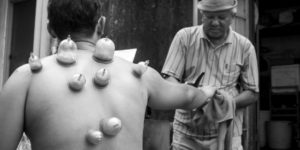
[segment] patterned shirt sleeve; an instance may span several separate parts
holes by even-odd
[[[181,80],[184,72],[185,62],[186,41],[186,31],[185,31],[182,29],[178,31],[173,39],[173,40],[169,49],[168,54],[165,61],[162,71],[162,73],[174,77],[179,80]]]
[[[257,56],[253,45],[248,41],[245,46],[246,50],[243,57],[244,63],[244,65],[242,69],[241,78],[241,86],[246,90],[251,90],[255,92],[259,92],[259,84],[258,71]]]

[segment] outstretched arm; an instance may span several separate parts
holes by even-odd
[[[202,89],[198,89],[188,85],[170,82],[162,78],[159,73],[150,67],[148,69],[142,77],[143,81],[146,86],[148,90],[149,96],[149,100],[148,105],[153,108],[160,109],[174,109],[178,108],[185,109],[192,109],[203,106],[210,97],[212,97],[215,92],[216,89],[212,87],[209,87],[204,90]]]
[[[26,98],[28,87],[30,80],[31,73],[28,65],[24,65],[16,70],[10,77],[7,81],[2,90],[0,94],[0,134],[1,138],[0,143],[0,150],[14,150],[16,149],[21,138],[22,137],[24,120],[24,109]]]

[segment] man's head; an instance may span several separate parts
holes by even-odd
[[[235,15],[237,10],[236,5],[237,7],[237,0],[203,0],[198,3],[198,7],[202,15],[202,17],[203,29],[206,35],[212,40],[218,40],[226,38],[228,32],[230,27],[230,25]]]
[[[70,34],[82,34],[88,37],[92,36],[96,31],[101,33],[101,29],[97,28],[104,28],[104,23],[103,25],[100,18],[101,16],[101,5],[100,0],[49,0],[48,5],[48,20],[49,18],[48,30],[52,36],[57,36],[60,40],[66,38]]]

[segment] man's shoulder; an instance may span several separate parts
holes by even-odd
[[[11,91],[13,91],[19,94],[20,95],[26,91],[27,91],[30,84],[31,79],[32,75],[32,72],[29,65],[27,63],[16,68],[5,82],[5,83],[3,86],[3,87],[2,91],[0,91],[7,99],[12,98],[17,98],[16,95],[12,94]]]
[[[202,25],[198,25],[200,26],[194,26],[186,27],[182,28],[177,32],[176,37],[181,39],[185,42],[189,43],[193,41],[190,40],[194,40],[199,41],[199,38],[203,37],[203,34]]]
[[[232,33],[234,34],[232,34],[235,41],[238,41],[236,42],[238,45],[247,46],[245,47],[253,46],[252,42],[245,36],[237,32],[232,30]]]
[[[245,36],[233,30],[232,29],[233,37],[236,38],[236,39],[241,41],[250,42],[251,43],[249,39]]]
[[[27,76],[31,74],[32,73],[30,68],[29,64],[24,64],[20,66],[15,69],[11,75],[12,76]]]
[[[199,26],[193,26],[185,27],[179,30],[179,32],[183,32],[187,34],[200,33],[202,29],[202,25],[197,25]]]
[[[43,62],[49,62],[49,59],[53,59],[53,56],[47,56],[38,60],[41,62],[40,66],[42,66],[38,69],[33,69],[29,62],[25,64],[21,65],[15,69],[9,77],[9,81],[10,80],[14,82],[15,81],[20,82],[17,80],[22,79],[22,81],[24,81],[23,85],[25,82],[29,84],[32,79],[33,75],[36,74],[37,74],[43,70],[45,63]],[[36,65],[36,62],[33,64]]]

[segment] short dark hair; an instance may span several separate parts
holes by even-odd
[[[69,34],[74,33],[83,33],[87,35],[87,36],[91,36],[94,33],[96,24],[97,24],[98,20],[101,16],[101,4],[100,0],[49,0],[48,5],[48,13],[49,25],[59,39],[63,39],[67,37]]]

